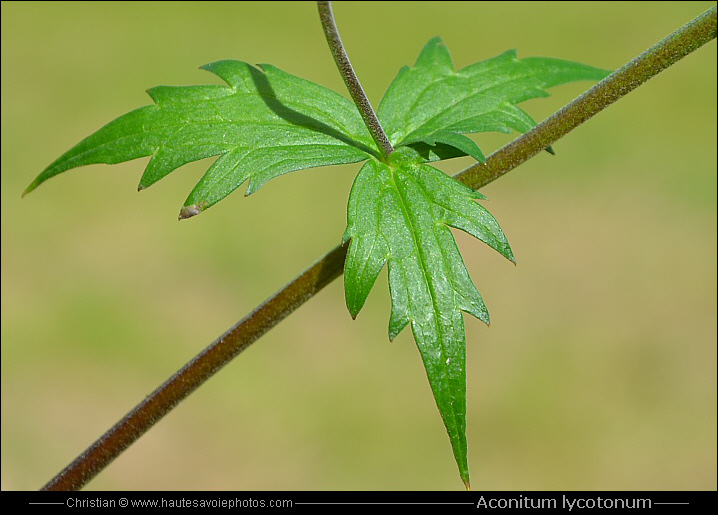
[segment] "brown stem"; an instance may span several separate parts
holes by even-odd
[[[89,448],[44,486],[42,490],[76,490],[82,487],[189,394],[252,343],[342,273],[347,249],[346,244],[332,250],[248,315],[188,363],[108,431]],[[484,163],[472,166],[453,177],[466,185],[478,189],[513,169],[557,140],[594,115],[666,68],[716,37],[716,7],[713,7],[666,38],[608,77],[531,130],[490,155]]]
[[[662,40],[607,77],[532,129],[494,153],[483,163],[476,163],[453,177],[473,189],[478,189],[509,171],[535,155],[596,114],[662,71],[716,37],[716,7],[713,7]]]

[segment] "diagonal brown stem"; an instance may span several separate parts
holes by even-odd
[[[181,401],[243,350],[336,278],[342,274],[347,246],[343,245],[333,249],[225,333],[147,397],[84,452],[44,486],[42,490],[77,490],[81,488]],[[590,89],[530,131],[490,155],[484,163],[472,166],[454,176],[458,180],[476,190],[513,169],[652,77],[716,37],[716,8],[715,6],[658,43]]]
[[[509,171],[535,155],[605,108],[698,48],[716,38],[716,7],[713,7],[662,40],[604,79],[532,129],[494,153],[483,163],[478,163],[453,176],[459,181],[473,189],[478,189]]]
[[[41,489],[45,490],[77,490],[83,486],[181,401],[232,359],[342,273],[348,244],[336,247],[282,288],[207,347],[147,397]]]

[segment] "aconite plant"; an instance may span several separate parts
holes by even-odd
[[[222,79],[227,85],[159,86],[147,90],[153,104],[126,113],[88,136],[48,166],[25,190],[25,195],[55,175],[77,167],[100,163],[112,164],[150,156],[138,189],[147,188],[184,164],[209,157],[217,157],[186,198],[179,212],[180,220],[199,215],[246,183],[245,195],[253,194],[270,179],[293,171],[336,164],[361,163],[348,196],[346,229],[338,246],[224,334],[149,396],[43,488],[48,489],[79,489],[173,407],[241,351],[343,271],[346,306],[352,317],[357,317],[380,271],[387,265],[391,307],[387,332],[390,340],[410,325],[464,485],[469,488],[466,433],[466,356],[462,310],[489,324],[489,312],[467,271],[449,227],[468,232],[514,263],[514,256],[504,232],[480,201],[486,198],[476,190],[541,151],[593,115],[715,36],[716,10],[711,9],[615,72],[552,57],[519,57],[514,49],[457,69],[439,36],[426,42],[413,65],[400,68],[374,112],[348,60],[335,25],[329,2],[317,2],[321,22],[332,54],[352,99],[267,64],[255,66],[243,61],[223,60],[201,66]],[[546,88],[575,81],[602,81],[539,125],[517,105],[529,99],[547,96]],[[492,131],[524,134],[487,158],[468,135]],[[453,178],[434,168],[432,162],[468,155],[477,162]]]

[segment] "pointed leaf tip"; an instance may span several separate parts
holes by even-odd
[[[43,181],[39,181],[37,177],[33,182],[30,183],[26,189],[22,192],[21,197],[22,198],[24,197],[35,189]]]

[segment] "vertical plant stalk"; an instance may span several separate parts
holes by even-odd
[[[91,446],[44,486],[41,490],[79,490],[181,401],[252,343],[327,285],[342,274],[348,242],[331,250],[291,282],[277,292],[204,350],[146,398]],[[668,67],[716,37],[716,7],[713,7],[658,43],[590,89],[530,131],[522,135],[487,157],[486,162],[472,166],[454,176],[457,180],[474,189],[482,187],[508,172],[562,137],[582,123]]]
[[[355,104],[359,111],[373,139],[382,153],[382,158],[386,159],[394,150],[385,133],[352,67],[344,48],[335,23],[331,7],[331,1],[316,1],[323,29],[334,60]]]

